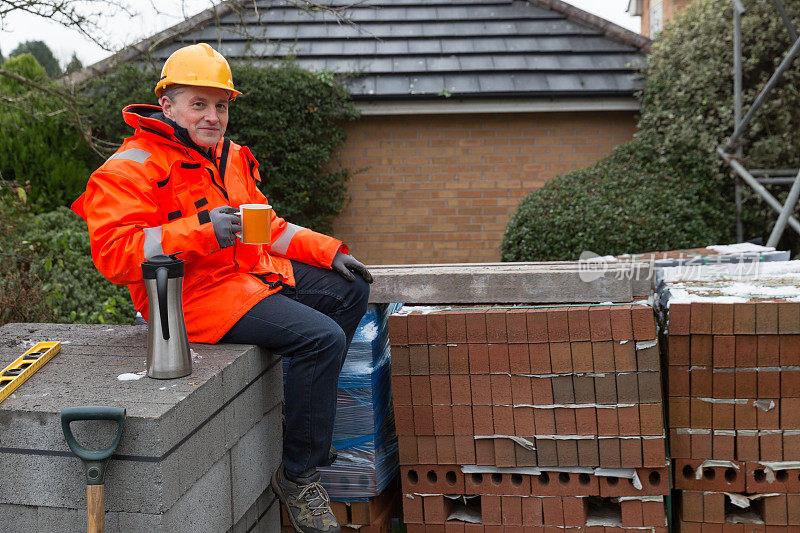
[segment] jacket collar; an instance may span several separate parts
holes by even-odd
[[[145,132],[159,136],[161,141],[165,141],[195,150],[204,157],[216,164],[217,162],[214,156],[224,139],[220,139],[218,145],[212,149],[199,146],[192,141],[187,129],[180,126],[172,120],[165,117],[161,107],[152,105],[140,104],[134,104],[125,107],[122,111],[124,121],[139,132]]]

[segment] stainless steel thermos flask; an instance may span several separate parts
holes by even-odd
[[[150,378],[165,379],[182,377],[191,374],[192,365],[182,306],[182,286],[184,271],[184,262],[173,255],[155,255],[141,265],[146,288],[149,308],[148,325],[147,374]]]

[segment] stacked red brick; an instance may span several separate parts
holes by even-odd
[[[389,322],[389,337],[392,348],[392,387],[399,446],[405,522],[415,531],[447,522],[448,531],[476,531],[491,527],[534,525],[585,526],[590,506],[603,498],[618,498],[623,527],[665,527],[663,495],[669,493],[662,409],[660,362],[652,308],[642,305],[562,307],[461,309],[392,315]],[[480,497],[480,525],[446,521],[450,512],[464,502],[446,496]],[[644,487],[640,491],[626,479],[593,475],[595,467],[636,469]],[[480,466],[508,468],[538,467],[537,473],[476,472]],[[465,465],[477,465],[468,474],[461,473]],[[554,468],[572,467],[572,472],[556,472]]]
[[[800,470],[789,462],[800,460],[800,303],[783,301],[750,301],[742,303],[717,303],[712,301],[671,304],[668,311],[668,399],[670,443],[676,488],[682,489],[680,516],[682,529],[699,531],[701,524],[722,524],[745,511],[731,503],[731,498],[723,493],[738,493],[752,503],[748,509],[752,517],[778,529],[800,525]]]

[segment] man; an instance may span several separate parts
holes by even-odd
[[[244,203],[268,203],[258,189],[258,164],[248,149],[225,139],[229,102],[241,93],[235,89],[227,60],[204,42],[177,50],[166,61],[155,89],[161,107],[135,104],[123,109],[123,118],[136,132],[91,176],[86,191],[72,207],[88,223],[94,264],[111,282],[128,285],[135,307],[147,318],[147,301],[140,263],[156,255],[178,253],[186,263],[182,300],[189,341],[210,343],[225,342],[257,344],[291,359],[285,386],[286,427],[281,466],[271,481],[298,532],[340,532],[316,468],[330,464],[338,376],[357,324],[365,312],[372,277],[340,241],[287,222],[272,213],[270,245],[243,244],[235,237],[242,227],[235,208]]]

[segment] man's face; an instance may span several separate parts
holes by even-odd
[[[161,98],[161,103],[165,116],[173,120],[179,125],[187,129],[191,139],[197,144],[204,147],[214,147],[223,136],[227,127],[228,117],[229,96],[227,91],[217,88],[193,86],[185,86],[179,93],[171,98],[165,96]]]

